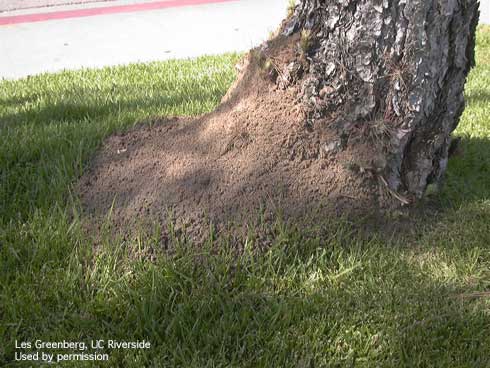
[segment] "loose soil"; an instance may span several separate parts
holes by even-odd
[[[112,224],[121,231],[129,233],[136,223],[160,223],[164,229],[169,224],[169,216],[174,219],[177,227],[185,227],[193,236],[200,237],[208,230],[210,221],[219,228],[231,223],[244,224],[261,214],[272,215],[280,213],[285,220],[301,221],[307,218],[314,221],[326,216],[364,213],[369,208],[379,208],[379,203],[390,196],[374,173],[369,169],[371,160],[376,156],[376,149],[362,134],[351,136],[341,149],[337,130],[327,121],[310,128],[306,122],[306,116],[300,96],[301,78],[286,85],[278,82],[291,62],[304,65],[297,37],[278,39],[267,48],[265,60],[260,50],[253,50],[243,61],[241,74],[216,111],[197,118],[162,118],[140,126],[124,134],[109,137],[79,183],[78,188],[85,212],[96,222],[105,217],[110,211]]]

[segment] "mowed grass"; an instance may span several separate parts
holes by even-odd
[[[150,350],[109,350],[109,363],[72,362],[71,366],[134,367],[413,367],[489,367],[490,359],[490,27],[478,29],[477,67],[473,70],[467,87],[468,106],[456,135],[461,135],[464,154],[451,160],[445,188],[435,200],[445,205],[442,213],[395,241],[376,236],[358,236],[349,223],[336,220],[324,223],[321,238],[304,235],[310,230],[288,227],[279,222],[269,228],[268,249],[259,253],[253,233],[243,243],[244,252],[238,256],[225,239],[213,237],[199,249],[173,238],[176,250],[170,254],[161,251],[158,238],[114,239],[102,232],[96,249],[82,227],[77,200],[71,188],[105,137],[155,115],[193,115],[212,110],[233,80],[236,55],[56,74],[0,83],[0,333],[0,366],[32,366],[14,361],[14,341],[59,340],[86,341],[99,339],[148,340],[152,345]]]

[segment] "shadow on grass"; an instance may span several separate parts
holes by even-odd
[[[490,185],[488,185],[488,179],[490,176],[490,140],[481,138],[463,137],[460,144],[459,154],[449,160],[449,165],[446,177],[445,186],[442,199],[453,206],[460,206],[470,201],[486,200],[490,199]]]
[[[43,331],[36,330],[36,338],[87,340],[93,339],[148,340],[153,345],[149,351],[112,350],[110,364],[103,366],[124,367],[158,366],[214,367],[219,366],[265,367],[369,366],[396,366],[484,367],[489,364],[490,340],[488,329],[490,318],[479,305],[481,301],[460,297],[468,292],[463,283],[439,279],[435,271],[407,250],[386,246],[374,240],[367,242],[354,239],[346,228],[334,230],[325,241],[306,239],[293,230],[275,229],[274,245],[263,254],[247,253],[236,258],[223,247],[218,253],[205,247],[198,252],[180,247],[174,255],[159,258],[154,264],[133,264],[131,277],[115,274],[112,282],[104,282],[104,274],[110,267],[114,249],[105,249],[92,282],[106,286],[102,289],[82,287],[78,293],[94,295],[87,304],[66,306],[63,319],[56,320]],[[28,339],[25,328],[21,328],[21,338]]]
[[[483,103],[488,104],[490,101],[490,93],[485,90],[481,90],[483,91],[474,92],[470,95],[466,95],[465,99],[468,105]]]
[[[122,114],[130,114],[137,111],[153,111],[166,108],[170,109],[182,107],[190,103],[206,105],[214,105],[219,101],[219,97],[224,91],[209,91],[202,89],[192,89],[194,90],[177,91],[173,91],[171,97],[164,94],[146,98],[142,98],[128,99],[126,98],[113,102],[109,100],[113,97],[109,95],[106,100],[96,100],[89,102],[65,102],[79,99],[79,96],[91,96],[89,91],[80,91],[80,95],[73,98],[65,98],[64,100],[19,112],[7,113],[2,116],[2,124],[7,125],[21,125],[26,122],[46,125],[60,123],[71,123],[83,121],[88,119],[94,122],[107,118],[108,115]],[[18,103],[14,101],[11,101],[12,106]],[[118,99],[117,94],[114,98]]]

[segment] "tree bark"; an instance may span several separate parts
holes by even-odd
[[[309,66],[301,94],[306,105],[308,125],[324,124],[326,117],[333,119],[341,134],[349,136],[353,128],[367,130],[382,146],[381,157],[376,158],[376,170],[384,179],[391,190],[418,198],[422,197],[429,183],[440,183],[447,166],[452,131],[456,128],[464,108],[464,86],[468,73],[474,62],[475,32],[479,17],[478,0],[303,0],[282,28],[286,36],[300,31]]]

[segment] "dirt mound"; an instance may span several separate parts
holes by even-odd
[[[361,134],[342,137],[331,120],[313,126],[308,126],[303,102],[299,99],[302,73],[309,66],[302,57],[298,38],[279,38],[274,43],[251,52],[244,62],[243,71],[216,111],[195,119],[181,118],[162,119],[151,126],[143,125],[125,134],[112,136],[108,139],[79,184],[79,191],[85,210],[95,218],[105,216],[111,208],[114,224],[121,229],[127,229],[135,222],[143,219],[160,222],[165,226],[170,211],[180,226],[185,224],[190,231],[198,233],[209,219],[217,225],[232,222],[241,223],[257,215],[259,208],[268,213],[281,212],[286,218],[297,219],[305,215],[325,216],[363,211],[377,203],[386,193],[371,169],[371,162],[377,155],[372,143]]]

